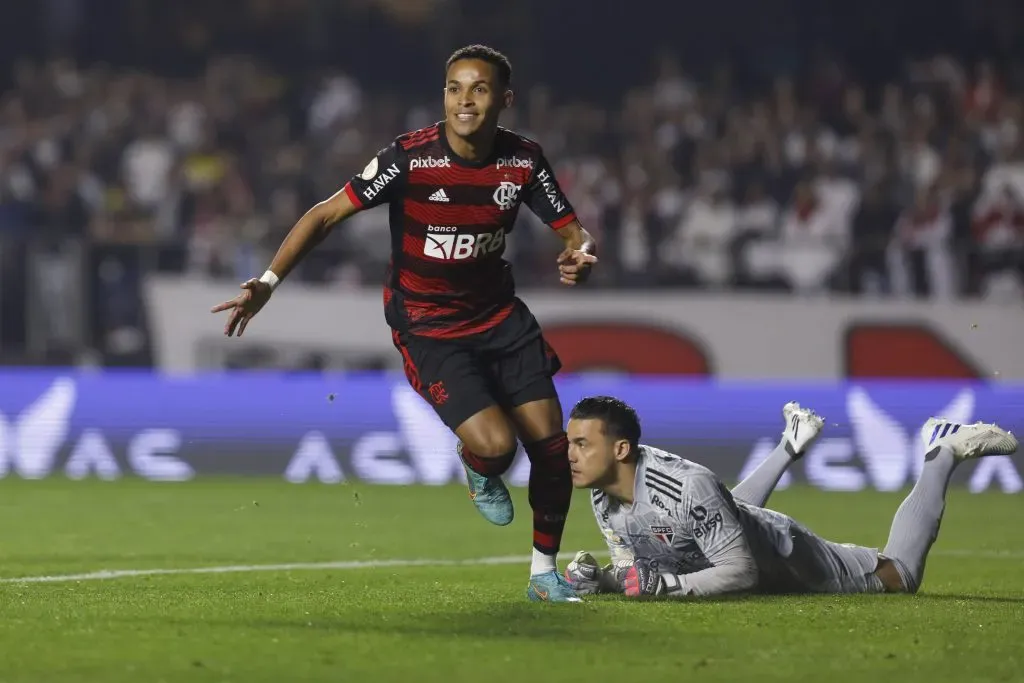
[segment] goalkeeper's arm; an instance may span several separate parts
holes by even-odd
[[[691,476],[687,481],[688,489],[675,512],[675,517],[690,526],[689,535],[711,566],[695,572],[685,574],[663,573],[655,563],[638,558],[625,580],[627,595],[707,596],[749,591],[757,586],[759,576],[756,561],[738,517],[738,510],[715,476]]]
[[[593,556],[583,551],[579,552],[566,568],[565,576],[579,594],[612,593],[624,593],[631,596],[654,595],[669,597],[707,596],[748,591],[756,586],[758,578],[757,567],[744,539],[740,536],[717,552],[714,566],[687,574],[676,574],[659,570],[657,564],[645,558],[622,557],[601,568]]]
[[[661,585],[658,594],[674,597],[699,596],[709,596],[748,591],[756,586],[758,579],[757,566],[745,538],[741,534],[718,550],[710,560],[715,564],[711,567],[687,574],[660,573]]]

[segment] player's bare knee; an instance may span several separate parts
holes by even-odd
[[[507,438],[503,438],[505,435],[491,435],[482,440],[475,446],[470,444],[466,444],[474,454],[482,458],[500,458],[516,450],[517,446],[516,439],[511,435]]]
[[[507,418],[501,413],[493,413],[489,411],[487,414],[479,414],[468,420],[457,430],[457,434],[467,449],[479,458],[500,458],[516,450],[517,446],[517,440],[513,427]]]

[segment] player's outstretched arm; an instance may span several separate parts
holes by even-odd
[[[359,210],[345,190],[341,190],[329,198],[311,207],[296,223],[285,238],[272,261],[268,271],[259,279],[253,278],[241,284],[242,292],[237,297],[212,307],[211,312],[231,311],[224,329],[225,336],[242,335],[248,323],[269,300],[274,289],[314,247],[328,235],[334,226]]]
[[[249,321],[266,304],[275,288],[313,248],[329,234],[334,226],[357,212],[391,202],[395,197],[396,179],[403,175],[407,166],[407,157],[396,141],[379,151],[359,174],[354,175],[344,187],[329,198],[316,204],[301,217],[285,238],[266,273],[259,279],[251,279],[241,285],[243,292],[237,297],[213,307],[212,312],[231,311],[225,327],[225,334],[230,337],[237,331],[238,336],[242,335]]]
[[[288,233],[272,261],[269,269],[282,281],[306,255],[329,235],[334,226],[361,210],[352,201],[348,192],[342,189],[327,199],[311,207],[298,221]]]

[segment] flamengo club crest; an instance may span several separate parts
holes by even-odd
[[[671,545],[674,535],[672,528],[668,526],[656,526],[652,525],[651,528],[652,534],[657,538],[668,545]]]
[[[493,199],[501,210],[509,210],[514,207],[518,194],[522,186],[508,181],[503,181],[494,192]]]

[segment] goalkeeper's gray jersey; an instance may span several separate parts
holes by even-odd
[[[857,590],[863,574],[874,571],[878,555],[874,549],[836,544],[820,539],[793,519],[783,514],[735,500],[728,489],[710,469],[665,451],[641,445],[632,506],[626,505],[598,490],[592,492],[592,506],[616,565],[640,557],[657,560],[659,572],[687,574],[713,567],[739,535],[743,536],[758,569],[758,591]]]

